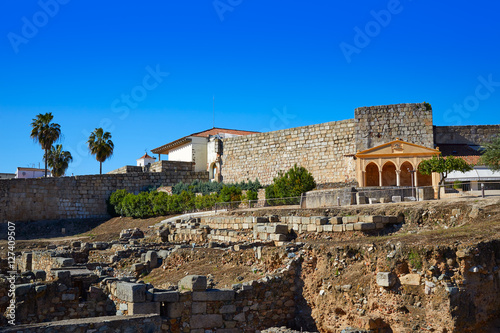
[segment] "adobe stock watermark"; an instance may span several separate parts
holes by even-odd
[[[282,111],[276,108],[273,109],[272,112],[274,115],[271,119],[268,128],[265,128],[261,129],[261,132],[268,132],[280,130],[287,128],[290,123],[290,120],[296,119],[296,115],[287,113],[287,108],[288,107],[284,106]]]
[[[221,22],[223,22],[225,18],[224,15],[228,12],[233,12],[235,8],[243,3],[243,0],[214,0],[212,4]]]
[[[170,73],[162,71],[158,63],[154,68],[147,66],[145,68],[146,73],[142,79],[141,83],[131,88],[129,92],[120,94],[120,97],[113,100],[110,107],[112,112],[116,114],[119,120],[124,121],[129,115],[131,110],[135,109],[148,97],[148,93],[159,87],[160,85]],[[93,132],[83,128],[82,133],[83,139],[78,143],[76,149],[74,150],[69,147],[71,151],[76,151],[76,154],[73,154],[73,161],[70,167],[73,170],[81,164],[84,158],[88,158],[89,154],[87,142],[88,137]],[[101,119],[98,126],[95,128],[102,127],[105,131],[109,131],[113,136],[113,132],[116,128],[114,120],[107,117]]]
[[[368,21],[363,28],[356,26],[353,28],[355,33],[352,44],[342,41],[339,46],[348,64],[352,62],[352,57],[354,54],[358,54],[371,43],[372,39],[376,37],[381,33],[382,29],[387,27],[391,22],[393,17],[401,13],[404,8],[399,0],[389,0],[385,9],[377,11],[374,10],[370,11],[370,15],[372,16],[373,20]]]
[[[492,94],[496,91],[496,88],[500,87],[500,81],[493,81],[493,75],[489,74],[486,79],[484,76],[479,76],[477,79],[479,82],[476,87],[473,94],[469,95],[460,103],[455,103],[452,108],[446,110],[443,116],[445,122],[455,125],[461,125],[463,120],[469,118],[471,114],[479,109],[480,102],[490,98]]]
[[[29,18],[25,16],[21,17],[22,25],[19,34],[14,32],[8,32],[7,37],[13,50],[16,54],[19,52],[19,48],[22,44],[26,44],[38,35],[40,29],[44,27],[49,23],[50,19],[55,17],[59,12],[61,5],[67,5],[71,0],[41,0],[37,2],[40,10],[36,12]]]

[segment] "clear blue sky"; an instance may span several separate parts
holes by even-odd
[[[42,149],[29,138],[31,120],[39,113],[52,112],[63,133],[62,146],[73,154],[74,161],[67,173],[82,174],[98,173],[99,165],[88,153],[85,142],[92,130],[102,126],[113,134],[116,154],[102,166],[105,173],[126,164],[135,165],[135,159],[154,148],[191,133],[212,127],[212,98],[215,94],[215,125],[219,127],[265,131],[352,118],[355,107],[425,101],[433,104],[435,125],[482,124],[500,124],[500,4],[492,0],[441,2],[427,0],[377,1],[349,1],[273,2],[260,0],[174,1],[124,1],[116,2],[64,0],[4,0],[0,8],[0,172],[15,172],[16,167],[42,163]]]

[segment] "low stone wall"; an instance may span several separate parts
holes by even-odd
[[[27,325],[19,325],[11,327],[4,327],[1,332],[21,333],[44,333],[49,331],[55,333],[59,332],[63,333],[70,332],[77,333],[100,332],[126,333],[135,332],[160,332],[166,330],[162,330],[162,318],[158,315],[139,315],[135,316],[108,316],[82,319],[66,320],[56,322]]]
[[[207,330],[214,330],[224,332],[250,332],[276,326],[292,325],[296,312],[296,301],[301,296],[297,286],[302,258],[289,259],[288,267],[280,270],[274,275],[265,277],[256,281],[246,282],[235,286],[229,290],[218,290],[206,289],[206,278],[203,284],[183,291],[184,287],[179,283],[179,291],[164,291],[150,288],[146,285],[117,281],[110,281],[105,288],[110,293],[110,297],[116,302],[118,311],[131,315],[156,313],[164,316],[165,320],[160,331],[203,333]]]
[[[334,189],[312,191],[305,193],[302,197],[302,203],[301,208],[312,208],[329,207],[341,205],[342,206],[347,205],[351,205],[356,203],[354,193],[355,189],[351,187],[346,188]]]
[[[167,186],[172,186],[180,182],[189,183],[195,180],[208,181],[208,172],[192,172],[192,163],[168,163],[160,162],[162,172],[148,172],[83,176],[39,179],[18,179],[0,180],[0,223],[10,221],[59,220],[63,219],[104,218],[108,217],[106,201],[112,192],[122,188],[130,192],[137,193],[152,187]],[[167,170],[162,166],[172,166]]]

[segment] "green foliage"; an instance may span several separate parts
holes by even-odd
[[[500,132],[497,137],[490,143],[484,145],[485,149],[484,153],[481,157],[480,163],[487,166],[491,169],[495,171],[500,171]]]
[[[413,250],[411,250],[409,254],[409,260],[411,267],[416,268],[414,269],[420,270],[422,267],[422,260],[421,256],[417,251]]]
[[[153,207],[150,196],[149,192],[142,192],[136,195],[128,193],[125,197],[122,204],[124,215],[136,218],[147,218],[153,216]]]
[[[53,143],[59,140],[61,133],[60,125],[55,123],[50,123],[53,119],[52,113],[47,113],[43,114],[38,114],[36,118],[32,120],[31,127],[32,125],[32,130],[30,136],[35,142],[39,143],[44,151],[45,169],[45,177],[47,177],[48,161],[48,155]]]
[[[202,193],[203,195],[207,195],[211,193],[216,193],[220,194],[224,186],[228,186],[229,187],[234,186],[242,190],[251,190],[257,192],[262,186],[257,178],[255,181],[242,182],[234,184],[227,184],[215,182],[204,182],[197,180],[194,181],[190,184],[186,184],[181,182],[177,184],[172,187],[172,194],[180,194],[184,191],[195,193]]]
[[[102,174],[102,164],[104,161],[112,156],[114,149],[114,144],[111,139],[111,135],[110,132],[104,132],[103,128],[96,128],[90,135],[87,142],[89,149],[90,153],[95,156],[96,160],[100,163],[100,174]]]
[[[111,216],[119,216],[124,215],[123,208],[123,201],[125,197],[129,194],[125,189],[121,189],[116,191],[112,193],[108,201],[110,206],[108,208],[108,212],[109,212]]]
[[[439,183],[441,185],[445,180],[449,173],[455,171],[465,172],[473,169],[474,168],[462,159],[453,156],[449,156],[445,158],[441,156],[433,156],[431,159],[425,160],[420,163],[419,168],[420,172],[425,175],[429,175],[436,172],[441,174],[441,179]]]
[[[258,200],[258,192],[256,191],[251,190],[247,190],[246,195],[246,199],[248,200],[255,201],[253,200]]]
[[[462,182],[457,180],[457,181],[454,182],[453,187],[456,190],[458,190],[462,188]]]
[[[273,183],[266,188],[266,199],[279,198],[283,198],[298,197],[302,194],[315,188],[316,184],[312,175],[304,167],[300,167],[295,164],[292,168],[285,173],[281,171],[279,172],[278,177],[274,178]],[[272,205],[283,204],[291,204],[290,200],[275,200],[269,203]]]
[[[73,159],[71,153],[68,151],[62,151],[62,145],[59,144],[55,146],[52,146],[48,152],[48,165],[51,169],[51,173],[53,177],[59,177],[64,175],[66,171],[69,166],[69,164]]]
[[[228,202],[241,201],[242,189],[234,185],[232,186],[224,186],[221,191],[220,194],[220,201],[223,202]]]
[[[204,195],[195,197],[195,208],[199,210],[212,209],[210,208],[214,207],[219,198],[217,194],[213,192],[213,194]]]
[[[427,111],[432,110],[432,107],[430,103],[425,102],[423,103]]]

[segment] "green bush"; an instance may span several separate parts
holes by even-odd
[[[221,191],[220,194],[220,201],[225,202],[230,202],[241,201],[242,189],[233,185],[234,186],[224,186]]]
[[[172,187],[172,193],[179,195],[184,191],[194,193],[201,193],[204,195],[208,195],[212,193],[216,193],[220,194],[224,186],[228,186],[229,187],[234,186],[239,188],[242,190],[247,190],[258,191],[262,186],[257,178],[255,181],[242,182],[234,184],[227,184],[215,182],[204,182],[196,180],[189,184],[186,184],[181,182],[177,184]]]
[[[315,180],[309,171],[303,167],[299,167],[296,164],[284,174],[281,170],[278,175],[278,177],[273,178],[273,183],[266,188],[266,199],[285,198],[289,198],[300,197],[302,194],[315,188],[316,186]],[[269,205],[293,204],[297,204],[298,199],[285,199],[283,200],[273,200],[269,201]]]
[[[123,200],[128,193],[125,189],[121,189],[116,191],[112,193],[108,201],[108,211],[111,216],[120,216],[124,215],[123,210],[123,205],[122,207]]]
[[[246,199],[249,200],[253,201],[258,199],[258,192],[256,191],[251,190],[247,190],[246,195]]]

